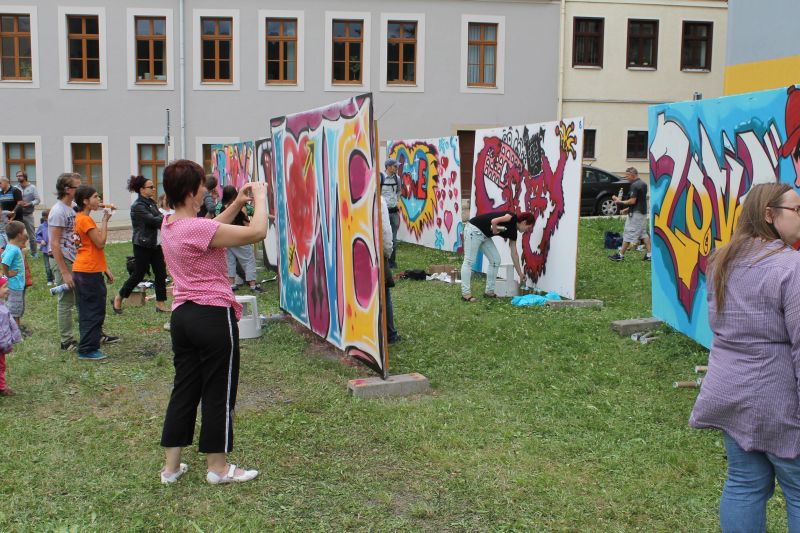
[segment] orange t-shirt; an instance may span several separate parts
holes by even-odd
[[[104,250],[95,246],[88,234],[89,231],[98,227],[91,217],[82,213],[78,213],[75,220],[74,232],[76,243],[77,253],[72,269],[75,272],[93,273],[104,272],[107,270],[107,265]]]

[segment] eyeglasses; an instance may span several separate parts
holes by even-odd
[[[77,186],[67,186],[64,188],[71,189],[76,189],[79,187]]]
[[[789,210],[793,211],[800,216],[800,206],[789,207],[787,206],[772,206],[773,208]]]
[[[144,186],[141,188],[146,189],[153,189],[156,187],[152,186]]]

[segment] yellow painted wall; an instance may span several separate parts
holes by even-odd
[[[778,88],[800,83],[800,55],[728,66],[725,69],[724,94],[729,95]]]

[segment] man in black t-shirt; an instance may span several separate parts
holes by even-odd
[[[516,214],[510,211],[488,212],[474,217],[464,227],[464,260],[461,271],[462,283],[461,289],[463,301],[473,302],[477,300],[471,295],[471,280],[472,268],[479,250],[483,252],[489,263],[485,293],[486,297],[492,298],[496,297],[494,290],[501,258],[492,238],[496,236],[507,240],[513,265],[522,283],[525,277],[520,261],[516,243],[518,233],[525,233],[533,226],[534,216],[527,212]]]
[[[622,261],[628,248],[639,241],[643,240],[647,251],[643,261],[651,261],[651,245],[648,226],[647,201],[648,186],[639,178],[637,168],[629,167],[626,171],[625,177],[631,182],[629,197],[624,200],[616,196],[612,196],[612,200],[623,205],[622,214],[627,214],[623,235],[623,244],[619,251],[608,258],[614,261]]]

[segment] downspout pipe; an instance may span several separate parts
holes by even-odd
[[[564,56],[565,50],[566,18],[566,0],[561,0],[560,27],[559,52],[559,65],[558,88],[557,116],[560,121],[563,117],[564,87],[565,60]]]
[[[187,158],[186,149],[186,130],[185,107],[186,90],[185,83],[186,76],[185,57],[185,0],[179,0],[179,71],[180,81],[179,104],[180,138],[180,148],[181,146],[180,157],[183,159]]]

